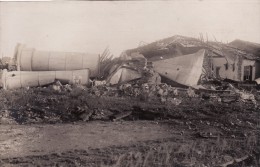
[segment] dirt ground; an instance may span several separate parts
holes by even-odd
[[[180,94],[170,101],[163,102],[155,98],[147,99],[125,96],[105,95],[101,96],[93,95],[90,90],[85,90],[76,88],[69,92],[64,91],[56,92],[46,88],[36,88],[34,89],[24,89],[9,91],[1,90],[0,103],[1,110],[0,129],[0,166],[113,166],[117,167],[122,166],[195,166],[201,167],[222,166],[259,166],[260,144],[258,139],[260,122],[259,107],[249,102],[242,102],[238,100],[230,102],[221,102],[204,94],[192,98]],[[259,105],[259,97],[255,98]]]
[[[0,155],[4,158],[23,156],[42,155],[52,153],[58,153],[76,149],[82,149],[87,150],[90,148],[103,148],[111,146],[130,145],[140,141],[155,140],[172,137],[175,133],[173,129],[169,129],[167,125],[157,123],[159,122],[148,122],[144,121],[132,122],[101,122],[96,122],[83,123],[71,124],[45,125],[37,125],[33,126],[29,125],[13,125],[15,126],[4,125],[0,127],[0,131],[1,135],[0,139],[1,151]]]

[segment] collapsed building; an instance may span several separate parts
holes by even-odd
[[[96,79],[102,75],[107,74],[103,79],[102,84],[117,85],[144,78],[147,71],[154,76],[154,80],[163,82],[174,86],[185,87],[192,87],[197,88],[203,81],[228,79],[239,82],[250,81],[255,81],[259,84],[260,72],[260,45],[248,42],[237,40],[227,44],[217,42],[203,41],[205,40],[176,35],[165,39],[124,51],[119,58],[113,59],[112,57],[106,58],[106,54],[102,55],[85,53],[67,52],[39,51],[33,48],[29,48],[22,44],[18,44],[15,51],[14,61],[17,69],[17,71],[10,72],[4,71],[1,76],[1,86],[8,89],[30,86],[42,86],[61,79],[62,83],[78,83],[88,85],[90,77]],[[104,53],[108,53],[106,49]]]
[[[260,45],[247,42],[246,43],[254,46],[247,50],[235,45],[235,43],[224,44],[219,42],[213,42],[205,41],[199,39],[181,36],[175,36],[164,39],[132,49],[127,50],[121,54],[130,57],[138,53],[142,55],[146,58],[148,63],[152,63],[156,71],[162,76],[183,85],[190,86],[198,84],[203,79],[209,79],[213,78],[218,79],[228,79],[241,82],[244,81],[253,81],[260,77],[260,54],[259,56]]]

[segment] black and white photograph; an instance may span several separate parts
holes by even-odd
[[[0,167],[260,167],[260,0],[198,0],[88,1],[33,1],[10,1],[0,0]]]

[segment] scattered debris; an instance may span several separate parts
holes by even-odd
[[[17,124],[15,120],[13,119],[11,115],[11,111],[9,110],[3,110],[1,111],[0,112],[0,124]]]
[[[182,101],[176,98],[169,98],[166,100],[173,104],[177,106],[180,104],[181,104]]]
[[[141,78],[141,74],[137,71],[134,69],[133,69],[130,67],[124,65],[119,67],[112,73],[111,74],[108,78],[107,83],[111,84],[112,85],[125,83],[133,80]]]
[[[254,80],[256,81],[259,86],[260,84],[260,78],[258,78]]]
[[[94,112],[95,111],[91,110],[86,106],[85,106],[82,108],[79,107],[78,109],[81,113],[80,112],[79,118],[84,121],[89,121],[90,119],[90,118]]]
[[[242,91],[239,90],[234,87],[233,85],[229,84],[230,89],[234,91],[234,92],[240,96],[240,100],[243,102],[251,101],[255,106],[256,108],[257,106],[257,101],[256,103],[255,96],[253,94]]]
[[[127,117],[132,114],[132,111],[123,111],[125,112],[121,112],[112,116],[111,117],[112,120],[115,121],[122,119],[126,117]]]
[[[223,160],[224,162],[223,163],[218,165],[220,167],[228,167],[226,166],[230,165],[234,163],[234,161],[233,157],[229,156],[230,155],[225,155],[224,157],[223,155]]]
[[[101,81],[95,80],[93,81],[94,83],[95,84],[91,86],[99,86],[106,85],[107,82],[105,80]]]
[[[196,95],[194,90],[190,87],[189,87],[188,91],[187,89],[188,97],[198,97],[198,95]]]

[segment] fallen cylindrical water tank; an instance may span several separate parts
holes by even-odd
[[[18,44],[17,48],[16,46],[16,51],[15,56],[17,63],[17,70],[22,71],[67,71],[74,70],[89,69],[90,71],[90,76],[92,77],[96,77],[99,73],[100,56],[97,54],[80,53],[70,52],[61,52],[43,51],[39,51],[32,48],[28,48],[27,49],[25,45]]]
[[[66,71],[13,71],[9,72],[8,73],[6,69],[1,71],[0,78],[0,85],[5,89],[13,89],[25,87],[35,87],[50,84],[58,80],[63,84],[76,84],[87,85],[89,82],[89,69],[80,70]]]

